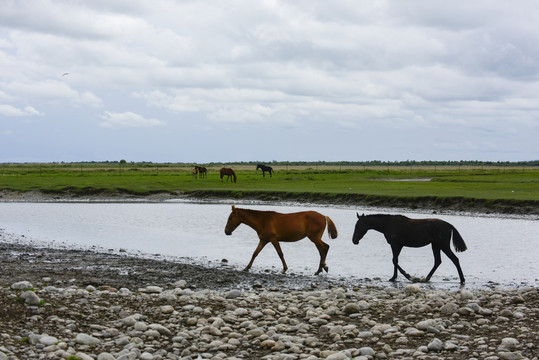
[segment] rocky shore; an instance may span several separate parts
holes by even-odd
[[[241,272],[227,266],[211,267],[82,250],[44,248],[12,239],[0,231],[0,359],[87,359],[110,360],[145,359],[391,359],[537,359],[539,339],[539,288],[437,290],[423,284],[398,283],[373,286],[336,281],[323,277]]]

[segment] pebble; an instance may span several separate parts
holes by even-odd
[[[436,338],[435,338],[428,344],[427,349],[430,351],[435,351],[437,352],[442,350],[444,345],[442,341],[440,339]]]
[[[471,358],[506,360],[534,359],[537,343],[538,324],[530,319],[539,318],[539,289],[499,290],[430,290],[413,283],[400,289],[365,288],[352,290],[338,287],[322,290],[266,289],[261,285],[251,289],[231,289],[226,291],[191,289],[184,279],[165,287],[149,286],[134,291],[76,286],[75,282],[36,289],[20,282],[0,291],[2,302],[13,302],[21,290],[26,303],[14,303],[28,310],[19,313],[20,319],[7,323],[0,319],[0,360],[31,358],[42,359],[69,358],[106,360],[253,359],[281,360],[409,359]],[[40,298],[39,305],[26,302],[31,293]]]
[[[26,304],[31,305],[39,305],[41,301],[41,299],[32,291],[28,290],[21,293],[20,298],[23,299]]]

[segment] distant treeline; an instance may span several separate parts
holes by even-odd
[[[539,166],[539,160],[529,161],[510,162],[506,161],[504,162],[500,161],[496,162],[492,161],[472,161],[468,160],[456,161],[416,161],[412,160],[402,161],[396,161],[392,162],[388,161],[373,160],[371,161],[335,161],[331,162],[325,161],[310,162],[298,161],[277,161],[265,162],[261,161],[239,162],[228,163],[230,164],[253,165],[262,163],[263,164],[278,166],[284,166],[288,165],[297,166],[370,166],[421,166],[471,166],[475,167],[486,166]],[[209,165],[215,165],[221,163],[209,163]]]
[[[427,167],[442,166],[459,166],[480,167],[484,166],[503,167],[535,167],[539,166],[539,160],[511,162],[509,161],[481,161],[471,160],[449,161],[417,161],[413,160],[399,161],[382,161],[378,160],[364,161],[268,161],[228,162],[211,162],[207,163],[185,162],[166,162],[162,163],[147,161],[127,161],[123,159],[119,160],[68,162],[60,162],[42,163],[45,164],[51,164],[71,166],[76,165],[115,165],[160,166],[190,166],[194,164],[205,164],[209,166],[234,165],[251,165],[264,164],[272,166],[345,166],[370,167],[381,166],[400,167],[423,166]],[[5,165],[39,165],[39,163],[2,163]]]

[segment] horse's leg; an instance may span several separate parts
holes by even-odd
[[[454,254],[449,245],[446,247],[442,248],[442,250],[454,264],[456,266],[459,276],[461,285],[465,285],[465,280],[460,264],[459,260],[455,254]]]
[[[282,262],[283,268],[283,269],[282,273],[285,274],[288,268],[284,258],[283,252],[282,251],[278,240],[273,239],[271,242],[274,247],[276,250]]]
[[[309,237],[310,240],[314,243],[318,250],[320,255],[320,260],[319,267],[315,274],[315,275],[319,275],[324,269],[327,273],[328,272],[328,268],[325,262],[329,248],[330,246],[326,243],[321,240],[321,235],[317,237]]]
[[[389,279],[389,281],[396,281],[397,275],[397,271],[400,271],[402,275],[404,275],[409,281],[411,277],[411,276],[402,269],[398,264],[398,257],[401,251],[403,246],[401,245],[392,245],[393,259],[392,259],[394,266],[394,272],[392,278]]]
[[[244,271],[248,271],[251,267],[255,259],[260,252],[266,245],[269,242],[261,240],[260,240],[258,245],[253,254],[251,260],[244,270]]]
[[[436,270],[440,265],[442,261],[441,260],[440,247],[432,243],[432,249],[434,257],[434,265],[433,267],[425,279],[425,283],[429,281]]]

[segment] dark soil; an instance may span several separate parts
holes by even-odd
[[[91,285],[95,287],[106,286],[135,290],[152,285],[164,287],[170,286],[180,280],[186,280],[190,288],[223,290],[232,289],[250,289],[260,287],[277,289],[283,287],[291,289],[327,288],[342,285],[333,280],[323,276],[309,276],[288,274],[284,275],[276,271],[265,273],[246,272],[230,267],[224,263],[219,266],[198,265],[193,263],[182,263],[160,258],[150,259],[114,253],[99,252],[92,250],[60,249],[37,247],[30,244],[6,242],[2,239],[6,236],[0,232],[0,266],[2,273],[0,277],[0,286],[7,287],[18,281],[29,281],[35,285],[44,283],[44,278],[49,278],[56,282],[69,283],[73,279],[77,279],[77,286]]]

